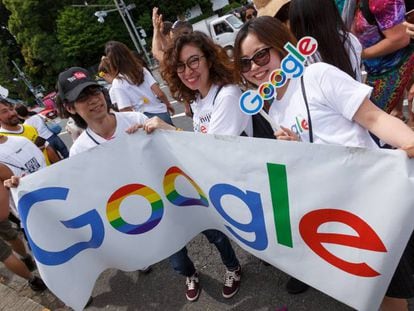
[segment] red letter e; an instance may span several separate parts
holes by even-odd
[[[299,226],[299,230],[302,237],[305,242],[313,251],[327,262],[340,269],[351,274],[363,277],[373,277],[381,275],[365,263],[352,263],[339,258],[328,251],[323,245],[323,243],[328,243],[342,245],[362,249],[383,252],[387,251],[381,240],[374,230],[363,220],[357,216],[349,212],[335,209],[321,209],[307,213],[301,220]],[[347,225],[356,231],[358,235],[354,236],[344,234],[326,233],[318,233],[319,226],[328,222],[340,222]]]

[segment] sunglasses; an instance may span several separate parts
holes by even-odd
[[[251,18],[257,17],[257,12],[253,12],[252,14],[246,15],[245,19],[248,20],[253,19]]]
[[[102,93],[102,87],[98,86],[91,86],[86,88],[79,94],[79,95],[76,100],[76,102],[81,102],[79,103],[85,102],[91,97],[96,96]]]
[[[176,72],[179,73],[183,73],[185,70],[186,66],[191,69],[193,70],[198,69],[198,68],[200,64],[200,59],[206,56],[200,55],[202,56],[194,55],[187,59],[188,60],[184,63],[182,62],[178,62],[176,66]]]
[[[262,49],[257,52],[250,58],[241,58],[239,62],[240,64],[241,71],[242,73],[246,73],[251,70],[251,62],[253,61],[256,65],[261,66],[263,66],[269,63],[270,59],[270,52],[269,52],[272,47],[267,47]]]

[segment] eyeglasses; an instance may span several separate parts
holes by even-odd
[[[200,55],[202,56],[194,55],[187,59],[188,60],[184,63],[182,62],[178,62],[176,66],[176,72],[179,73],[183,73],[185,70],[186,66],[191,69],[194,70],[198,68],[200,64],[200,59],[206,56]]]
[[[95,96],[96,96],[102,93],[102,87],[98,86],[91,86],[86,88],[79,94],[79,95],[76,100],[76,102],[82,103],[87,101],[90,97]]]
[[[257,12],[253,12],[252,14],[246,15],[245,19],[248,20],[253,19],[251,18],[257,17]]]
[[[246,73],[251,70],[251,62],[253,61],[256,65],[261,66],[263,66],[269,63],[270,59],[270,52],[269,52],[272,47],[267,47],[262,49],[257,52],[250,58],[241,58],[239,62],[240,64],[241,71],[242,73]]]

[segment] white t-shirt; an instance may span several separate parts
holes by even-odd
[[[6,136],[7,138],[6,142],[0,144],[0,162],[7,166],[12,172],[13,176],[22,176],[33,173],[46,166],[45,158],[39,148],[28,139],[21,136]],[[9,196],[10,207],[13,214],[19,217],[17,209],[11,195]]]
[[[144,81],[139,85],[130,84],[126,79],[115,78],[109,91],[110,96],[112,103],[116,104],[119,110],[132,106],[135,111],[154,113],[163,113],[167,112],[167,106],[158,99],[152,91],[151,86],[157,83],[156,81],[148,70],[144,68],[143,70],[144,74]]]
[[[110,139],[103,138],[91,130],[89,127],[85,130],[82,133],[75,141],[70,150],[70,156],[83,152],[115,138],[119,136],[126,135],[126,130],[133,125],[138,124],[143,124],[148,118],[140,112],[123,112],[119,113],[115,112],[114,114],[116,118],[116,129],[113,135]]]
[[[202,98],[199,94],[192,105],[193,113],[193,121],[194,131],[203,133],[214,134],[231,135],[238,136],[244,131],[248,136],[252,136],[252,126],[251,117],[243,113],[239,107],[239,100],[242,93],[240,89],[237,85],[227,85],[222,87],[214,100],[219,87],[216,85],[212,85],[206,97]]]
[[[22,176],[25,174],[32,173],[46,166],[45,158],[39,148],[28,139],[24,137],[20,136],[7,136],[6,142],[0,145],[0,162],[8,166],[15,176]]]
[[[333,66],[320,62],[306,67],[304,75],[304,82],[310,113],[313,132],[313,138],[315,143],[340,145],[357,147],[378,148],[366,129],[353,121],[353,117],[366,97],[370,96],[372,88],[353,79],[345,73]],[[290,80],[287,90],[281,100],[274,100],[268,113],[276,123],[290,129],[301,137],[302,141],[309,142],[309,127],[306,107],[301,88],[301,78]]]
[[[355,79],[360,82],[362,82],[361,63],[362,46],[357,37],[352,34],[348,32],[348,39],[345,43],[345,48],[348,54],[351,64],[352,68],[355,73]],[[308,63],[323,62],[319,53],[315,53],[313,56],[308,59]]]
[[[39,136],[45,139],[49,139],[53,134],[47,127],[44,120],[41,116],[37,115],[34,115],[32,116],[26,120],[25,120],[24,124],[27,124],[32,126],[36,128],[38,132]]]

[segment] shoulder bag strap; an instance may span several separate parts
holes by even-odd
[[[311,118],[309,107],[307,99],[306,92],[305,88],[303,74],[301,77],[301,88],[303,97],[307,111],[308,122],[309,130],[309,139],[310,143],[313,143],[313,130]]]
[[[214,106],[216,99],[219,93],[223,86],[219,86],[213,99],[213,106]]]

